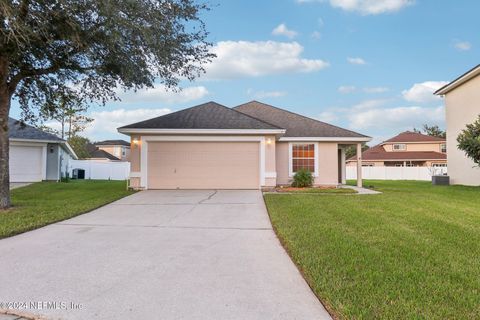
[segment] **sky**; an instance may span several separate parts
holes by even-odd
[[[433,95],[433,91],[480,63],[479,57],[480,49],[480,1],[473,0],[225,0],[208,0],[211,10],[202,14],[217,58],[207,68],[206,74],[193,82],[181,82],[181,92],[166,91],[161,84],[153,89],[122,93],[120,102],[112,102],[103,107],[93,106],[87,113],[96,120],[82,134],[94,141],[128,137],[118,133],[117,127],[211,101],[231,107],[253,100],[260,101],[364,134],[371,136],[373,145],[406,130],[420,127],[424,124],[445,126],[444,104],[442,99]],[[19,104],[13,102],[11,116],[20,118]]]

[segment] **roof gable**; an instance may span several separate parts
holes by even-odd
[[[442,87],[435,92],[433,93],[436,95],[444,95],[455,89],[463,84],[476,77],[480,74],[480,64],[479,64],[454,80],[446,85]]]
[[[54,141],[63,142],[66,141],[52,134],[43,131],[32,126],[26,124],[13,118],[9,118],[8,124],[9,128],[9,139],[35,140],[44,141]]]
[[[285,110],[266,104],[256,101],[252,101],[235,107],[234,109],[282,128],[286,129],[285,137],[331,137],[354,138],[369,138],[369,137],[355,132],[332,125]]]
[[[147,120],[121,127],[120,129],[267,129],[278,130],[282,128],[224,106],[214,102],[209,102],[203,104]]]
[[[444,138],[442,138],[409,131],[405,131],[392,138],[385,141],[381,144],[392,143],[405,143],[432,142],[444,142],[447,140]]]
[[[377,145],[362,152],[362,159],[365,163],[365,161],[394,161],[399,160],[405,161],[422,160],[446,160],[447,158],[446,154],[432,151],[403,151],[387,152],[382,145]],[[354,156],[350,158],[349,157],[348,161],[357,161],[356,156]]]

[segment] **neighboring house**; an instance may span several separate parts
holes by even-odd
[[[110,161],[120,161],[122,160],[118,158],[112,154],[102,149],[99,149],[96,145],[92,144],[88,144],[87,147],[87,151],[89,155],[89,157],[84,159],[85,160],[91,160]]]
[[[296,171],[302,168],[310,170],[315,178],[315,185],[335,186],[345,182],[345,148],[352,144],[361,149],[361,144],[372,139],[366,136],[265,104],[253,101],[232,109],[213,102],[207,103],[152,119],[121,127],[117,130],[132,137],[130,185],[135,188],[154,189],[254,189],[290,184]],[[361,186],[361,160],[358,168]]]
[[[480,168],[470,159],[466,156],[464,152],[458,149],[457,137],[466,126],[474,122],[480,114],[480,64],[434,93],[445,97],[447,130],[448,166],[448,171],[451,183],[454,184],[471,185],[476,186],[480,185]]]
[[[446,139],[422,134],[414,132],[406,131],[390,139],[385,141],[380,144],[366,150],[362,154],[363,166],[379,166],[402,167],[445,167],[447,162],[446,145]],[[354,166],[357,164],[356,157],[352,157],[346,161],[348,166]]]
[[[131,144],[126,141],[122,140],[104,140],[106,141],[96,142],[94,145],[100,150],[106,151],[115,157],[122,161],[129,161],[130,155],[130,145]]]
[[[56,136],[20,122],[12,118],[9,118],[9,139],[10,145],[9,154],[10,182],[35,182],[45,180],[50,180],[57,181],[64,177],[69,170],[69,163],[71,159],[76,159],[77,157],[75,153],[66,141]]]

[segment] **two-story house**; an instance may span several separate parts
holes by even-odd
[[[448,161],[448,169],[451,183],[456,184],[480,186],[480,169],[471,159],[466,156],[464,151],[458,149],[457,136],[465,129],[467,124],[473,123],[480,116],[480,65],[478,65],[455,80],[438,90],[435,94],[445,97],[447,133]]]
[[[122,161],[130,161],[130,143],[126,141],[122,140],[107,140],[103,141],[97,142],[93,145],[99,149],[97,150],[102,150],[112,155]]]
[[[362,153],[363,166],[384,166],[407,167],[416,167],[420,166],[429,167],[445,167],[447,162],[446,147],[446,139],[422,134],[414,132],[406,131],[367,150]],[[356,156],[347,160],[347,165],[352,166],[356,166]]]

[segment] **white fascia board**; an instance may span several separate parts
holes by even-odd
[[[75,152],[71,147],[68,142],[62,142],[61,145],[65,146],[65,147],[72,157],[73,158],[76,160],[78,160],[78,157]]]
[[[474,69],[455,80],[433,93],[436,95],[438,95],[442,96],[453,90],[464,83],[470,80],[479,75],[480,75],[480,66],[478,66],[474,68]]]
[[[119,128],[118,132],[125,134],[216,134],[220,135],[223,134],[227,135],[236,134],[283,134],[287,131],[284,129],[151,129]]]
[[[14,142],[21,142],[38,143],[56,143],[58,144],[63,143],[66,141],[50,140],[30,139],[11,138],[10,139],[9,137],[9,141]]]
[[[372,140],[372,138],[370,137],[358,137],[354,138],[342,137],[282,137],[278,140],[281,142],[283,141],[296,142],[308,142],[312,141],[317,142],[368,142]]]

